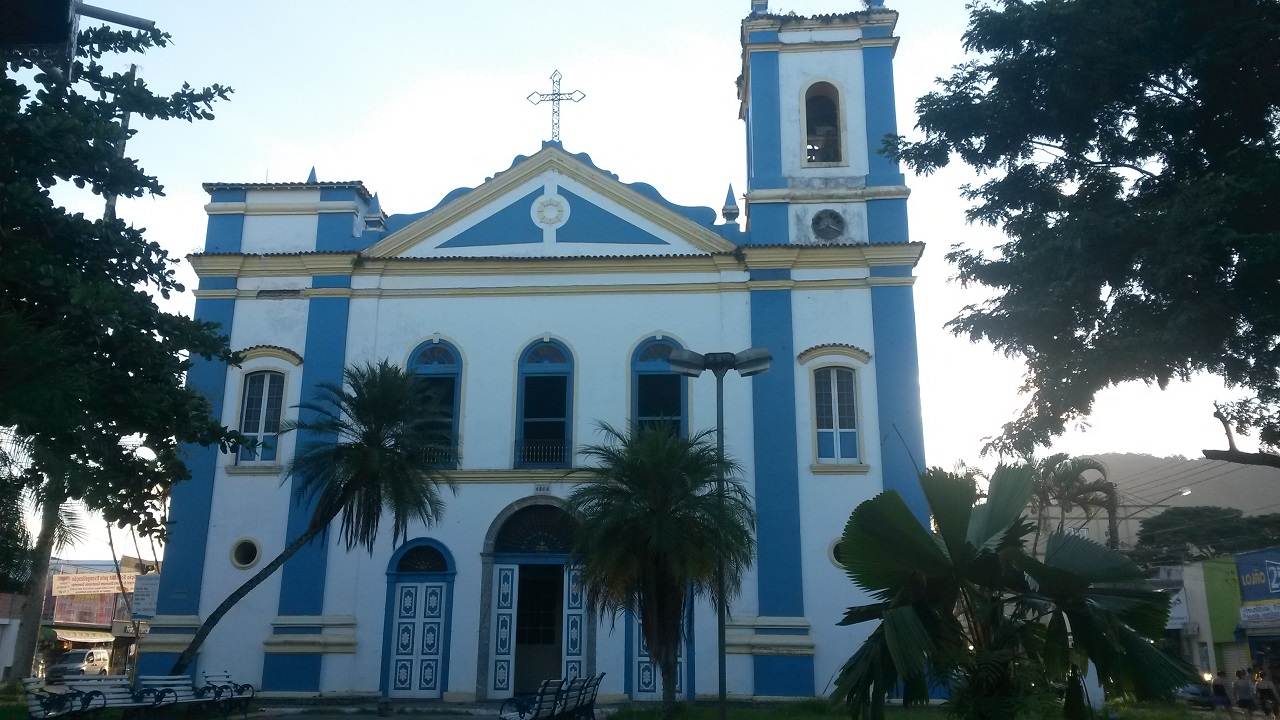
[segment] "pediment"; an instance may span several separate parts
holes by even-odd
[[[417,220],[391,234],[361,253],[368,258],[533,257],[692,255],[734,251],[735,246],[711,230],[550,143],[538,153],[522,160],[477,188],[462,193]]]

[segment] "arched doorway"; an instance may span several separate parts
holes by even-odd
[[[488,658],[483,673],[486,697],[493,699],[535,692],[542,681],[551,678],[580,676],[586,673],[588,638],[585,598],[578,585],[578,572],[567,564],[576,523],[565,510],[554,504],[527,501],[512,508],[496,521],[486,544],[486,557],[491,568],[489,596]]]
[[[388,565],[387,604],[381,686],[384,697],[440,699],[448,684],[448,665],[455,566],[447,548],[433,540],[423,538],[407,542],[394,553]]]

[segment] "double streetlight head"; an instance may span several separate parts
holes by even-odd
[[[695,378],[707,369],[717,376],[721,377],[730,370],[736,370],[741,376],[746,377],[762,373],[770,369],[772,357],[767,348],[750,348],[735,354],[725,352],[701,354],[689,350],[677,349],[672,351],[669,358],[670,366],[673,372]]]

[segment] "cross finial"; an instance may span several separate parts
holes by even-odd
[[[531,103],[536,105],[549,100],[552,104],[552,142],[560,142],[560,100],[570,100],[576,103],[586,97],[582,91],[578,90],[563,94],[560,90],[561,73],[556,69],[550,77],[552,84],[552,91],[548,93],[533,92],[527,98]]]

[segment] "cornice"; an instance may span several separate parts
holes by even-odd
[[[360,207],[355,201],[320,201],[295,203],[283,202],[211,202],[204,206],[206,213],[212,215],[309,215],[324,213],[359,213]]]
[[[354,253],[305,253],[274,255],[225,254],[219,255],[193,254],[187,258],[199,277],[305,277],[319,275],[432,277],[486,276],[499,278],[557,275],[698,273],[713,274],[746,270],[775,269],[829,269],[916,265],[923,251],[924,243],[743,246],[732,253],[709,255],[631,257],[499,258],[360,258]],[[873,283],[901,284],[901,278],[871,278]],[[204,297],[225,297],[226,290],[206,291]]]
[[[876,47],[890,47],[896,50],[900,38],[895,36],[880,38],[861,38],[856,40],[796,43],[776,42],[755,42],[747,44],[745,48],[748,54],[758,52],[795,53],[812,52],[824,52],[836,50],[859,50]]]
[[[910,187],[902,186],[869,186],[857,188],[790,188],[755,190],[746,194],[747,204],[760,203],[787,203],[800,204],[842,202],[865,202],[871,200],[894,199],[907,199],[911,193]]]
[[[915,283],[913,277],[799,280],[755,280],[687,283],[538,285],[480,287],[366,288],[313,288],[302,291],[301,298],[394,299],[441,298],[582,296],[588,295],[699,294],[732,293],[765,290],[806,290],[810,291],[864,289],[874,286],[909,286]],[[196,299],[256,300],[256,290],[198,290],[194,292]]]

